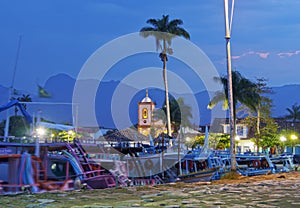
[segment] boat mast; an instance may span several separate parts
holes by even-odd
[[[21,45],[22,37],[20,34],[19,38],[17,50],[17,53],[14,67],[12,80],[11,85],[9,89],[8,96],[8,102],[10,101],[11,97],[13,94],[13,89],[15,78],[17,67],[18,62],[19,58],[20,51]],[[7,116],[5,125],[4,136],[4,141],[8,141],[9,129],[10,117],[9,113],[9,109],[7,109]]]
[[[231,49],[230,45],[232,17],[233,16],[234,0],[232,2],[232,7],[230,23],[229,24],[228,4],[228,0],[224,0],[224,5],[225,25],[225,34],[226,46],[227,64],[227,68],[228,90],[229,90],[228,94],[229,110],[230,114],[229,118],[230,128],[230,145],[231,165],[231,171],[236,171],[235,144],[235,128],[236,130],[235,121],[235,116],[233,111],[234,107],[233,98],[232,74],[231,61]]]

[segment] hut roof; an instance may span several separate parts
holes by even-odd
[[[148,141],[149,139],[148,137],[138,132],[137,129],[131,127],[124,129],[123,129],[109,134],[104,136],[101,136],[102,141],[103,139],[107,141],[115,142],[128,141],[137,141],[135,142],[144,141]]]

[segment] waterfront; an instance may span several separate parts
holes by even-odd
[[[6,207],[15,208],[24,207],[28,208],[41,207],[54,207],[58,208],[67,207],[80,208],[123,207],[190,207],[284,207],[300,207],[300,195],[299,191],[300,183],[300,172],[292,172],[288,173],[250,177],[242,177],[237,180],[222,180],[213,182],[188,184],[178,183],[143,187],[115,188],[100,190],[82,190],[63,192],[42,193],[36,194],[24,194],[4,196],[0,196],[0,207]]]

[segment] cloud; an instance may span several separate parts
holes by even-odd
[[[240,55],[236,55],[232,56],[232,59],[235,60],[251,55],[256,55],[263,59],[267,59],[271,54],[270,52],[261,52],[250,51],[246,52]],[[276,54],[277,56],[281,58],[290,57],[300,54],[300,50],[295,50],[297,51],[287,52],[281,52]]]
[[[240,59],[242,57],[240,56],[233,56],[230,58],[235,59]]]
[[[259,52],[256,52],[256,53],[259,57],[264,59],[268,58],[268,57],[270,54],[270,52],[263,53]]]
[[[297,50],[293,52],[282,52],[277,54],[280,58],[289,57],[296,55],[298,55],[300,52],[300,50]]]
[[[261,52],[249,51],[244,53],[240,55],[238,55],[232,56],[232,59],[239,59],[246,56],[251,55],[256,55],[263,59],[265,59],[269,57],[270,53],[271,52]]]

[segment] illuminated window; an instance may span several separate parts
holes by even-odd
[[[147,108],[143,108],[142,115],[144,119],[147,119],[148,117],[148,112]]]

